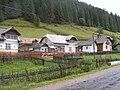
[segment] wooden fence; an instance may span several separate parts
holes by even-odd
[[[23,73],[19,72],[14,72],[7,74],[2,73],[0,76],[0,85],[5,85],[17,83],[24,82],[40,82],[45,80],[49,80],[62,77],[75,73],[87,72],[94,69],[102,66],[108,64],[108,62],[115,60],[119,60],[117,58],[115,59],[110,58],[112,57],[106,58],[104,58],[100,57],[93,61],[94,60],[85,60],[82,58],[77,58],[72,54],[65,54],[67,55],[63,54],[58,54],[53,57],[53,61],[51,62],[56,63],[60,66],[56,68],[51,67],[47,68],[45,68],[42,70],[31,71],[27,69],[25,69]],[[32,53],[26,52],[22,52],[17,54],[7,53],[3,53],[1,54],[0,52],[0,58],[1,62],[4,62],[16,59],[17,58],[25,59],[26,58],[31,60],[32,61],[38,60],[37,64],[38,63],[40,59],[40,64],[41,62],[43,66],[45,62],[41,57],[42,56],[41,53],[33,52],[35,53],[31,52]],[[79,60],[80,59],[82,60]]]
[[[102,66],[103,65],[109,64],[107,63],[111,60],[107,59],[107,60],[100,59],[96,59],[96,61],[89,61],[81,60],[79,61],[75,59],[77,58],[73,58],[76,60],[70,60],[70,57],[68,60],[66,57],[66,60],[54,60],[53,62],[58,64],[60,66],[56,68],[51,67],[42,69],[43,70],[39,70],[31,71],[27,69],[25,69],[23,73],[19,72],[14,72],[7,74],[2,73],[0,76],[0,85],[5,85],[17,83],[26,82],[40,82],[42,81],[54,79],[62,77],[75,73],[87,72],[94,69]]]

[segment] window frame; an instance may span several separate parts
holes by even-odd
[[[6,43],[6,47],[5,45],[6,49],[7,50],[11,50],[11,44],[10,43]]]
[[[17,35],[5,34],[6,39],[13,39],[14,40],[18,39],[18,35]]]

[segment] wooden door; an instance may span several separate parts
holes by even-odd
[[[103,44],[97,44],[97,51],[99,52],[103,51]]]

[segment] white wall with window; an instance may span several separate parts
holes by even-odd
[[[106,40],[103,44],[103,51],[112,51],[112,45],[110,41],[110,44],[106,44]]]
[[[75,53],[76,51],[75,44],[73,45],[66,45],[65,48],[65,52],[68,53]]]
[[[90,45],[90,46],[83,46],[82,49],[83,52],[88,52],[88,53],[94,52],[94,51],[97,52],[97,45],[95,44],[94,46],[93,45]],[[94,50],[94,49],[96,49]],[[93,48],[94,47],[94,48]]]
[[[48,52],[48,47],[41,47],[40,50],[42,52]]]
[[[17,41],[15,42],[16,41],[13,42],[8,41],[10,42],[7,41],[0,41],[0,52],[18,52],[18,42]]]

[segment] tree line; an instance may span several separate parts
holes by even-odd
[[[32,22],[33,23],[37,26],[39,25],[39,20],[46,23],[57,23],[61,24],[70,23],[74,23],[78,25],[92,27],[101,27],[107,30],[115,32],[120,32],[120,18],[117,14],[109,13],[105,10],[95,7],[94,7],[83,2],[79,2],[78,0],[0,0],[0,22],[1,22],[7,19],[12,19],[21,17],[28,21]]]

